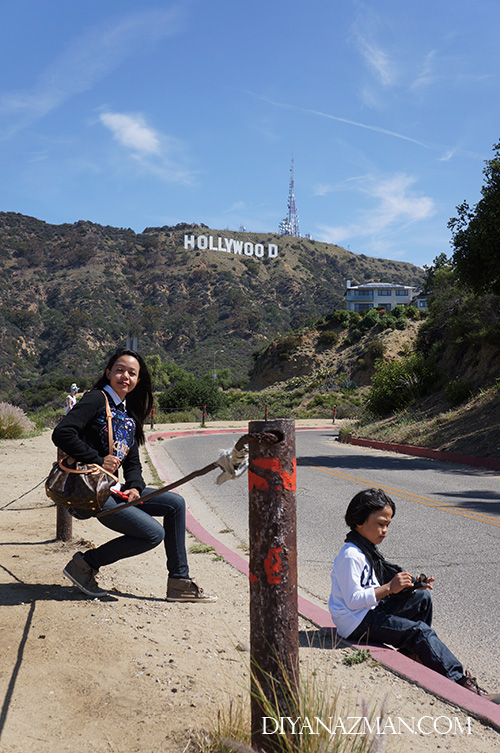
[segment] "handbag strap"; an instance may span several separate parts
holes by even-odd
[[[102,391],[103,396],[104,394],[105,400],[106,416],[108,428],[108,443],[109,455],[113,455],[113,447],[114,439],[113,434],[112,419],[112,415],[107,396],[105,391]]]
[[[58,465],[61,470],[70,473],[83,475],[84,474],[90,474],[103,473],[110,477],[117,483],[119,482],[119,478],[112,473],[106,470],[101,466],[95,463],[87,465],[83,468],[73,468],[64,461],[68,461],[68,456],[62,458],[53,465]]]

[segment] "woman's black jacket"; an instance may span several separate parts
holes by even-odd
[[[83,463],[95,463],[102,466],[105,455],[109,454],[109,450],[103,435],[103,425],[106,421],[105,416],[105,399],[102,391],[95,389],[84,394],[76,404],[62,419],[53,432],[52,440],[62,451],[76,460]],[[133,441],[126,456],[123,458],[121,466],[125,480],[124,489],[136,488],[140,493],[146,486],[143,478],[137,441]],[[113,416],[113,425],[115,424],[116,408],[111,397],[107,396]]]

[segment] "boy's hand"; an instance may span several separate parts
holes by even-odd
[[[411,574],[407,572],[400,572],[393,577],[389,583],[389,594],[396,594],[400,592],[404,589],[413,585],[413,580]]]
[[[436,580],[432,577],[428,577],[425,581],[421,581],[419,580],[415,585],[416,590],[422,590],[427,589],[432,590],[433,588],[432,583]]]

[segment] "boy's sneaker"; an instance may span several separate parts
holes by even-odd
[[[183,602],[206,603],[215,602],[219,598],[215,595],[205,593],[203,589],[199,586],[194,579],[177,579],[169,577],[167,583],[167,591],[166,600],[169,602]]]
[[[459,682],[460,685],[469,690],[480,696],[485,697],[488,695],[486,691],[479,686],[475,677],[472,676],[470,671],[467,670],[464,675],[464,676]]]
[[[77,552],[63,570],[63,574],[68,578],[85,594],[94,598],[107,595],[107,591],[99,587],[95,579],[95,575],[99,572],[90,567],[85,560],[80,552]]]

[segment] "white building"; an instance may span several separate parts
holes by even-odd
[[[345,296],[347,310],[358,312],[366,311],[372,308],[384,308],[388,311],[398,305],[406,305],[410,304],[415,296],[417,290],[415,287],[389,283],[368,283],[363,285],[351,286],[351,281],[347,279]]]

